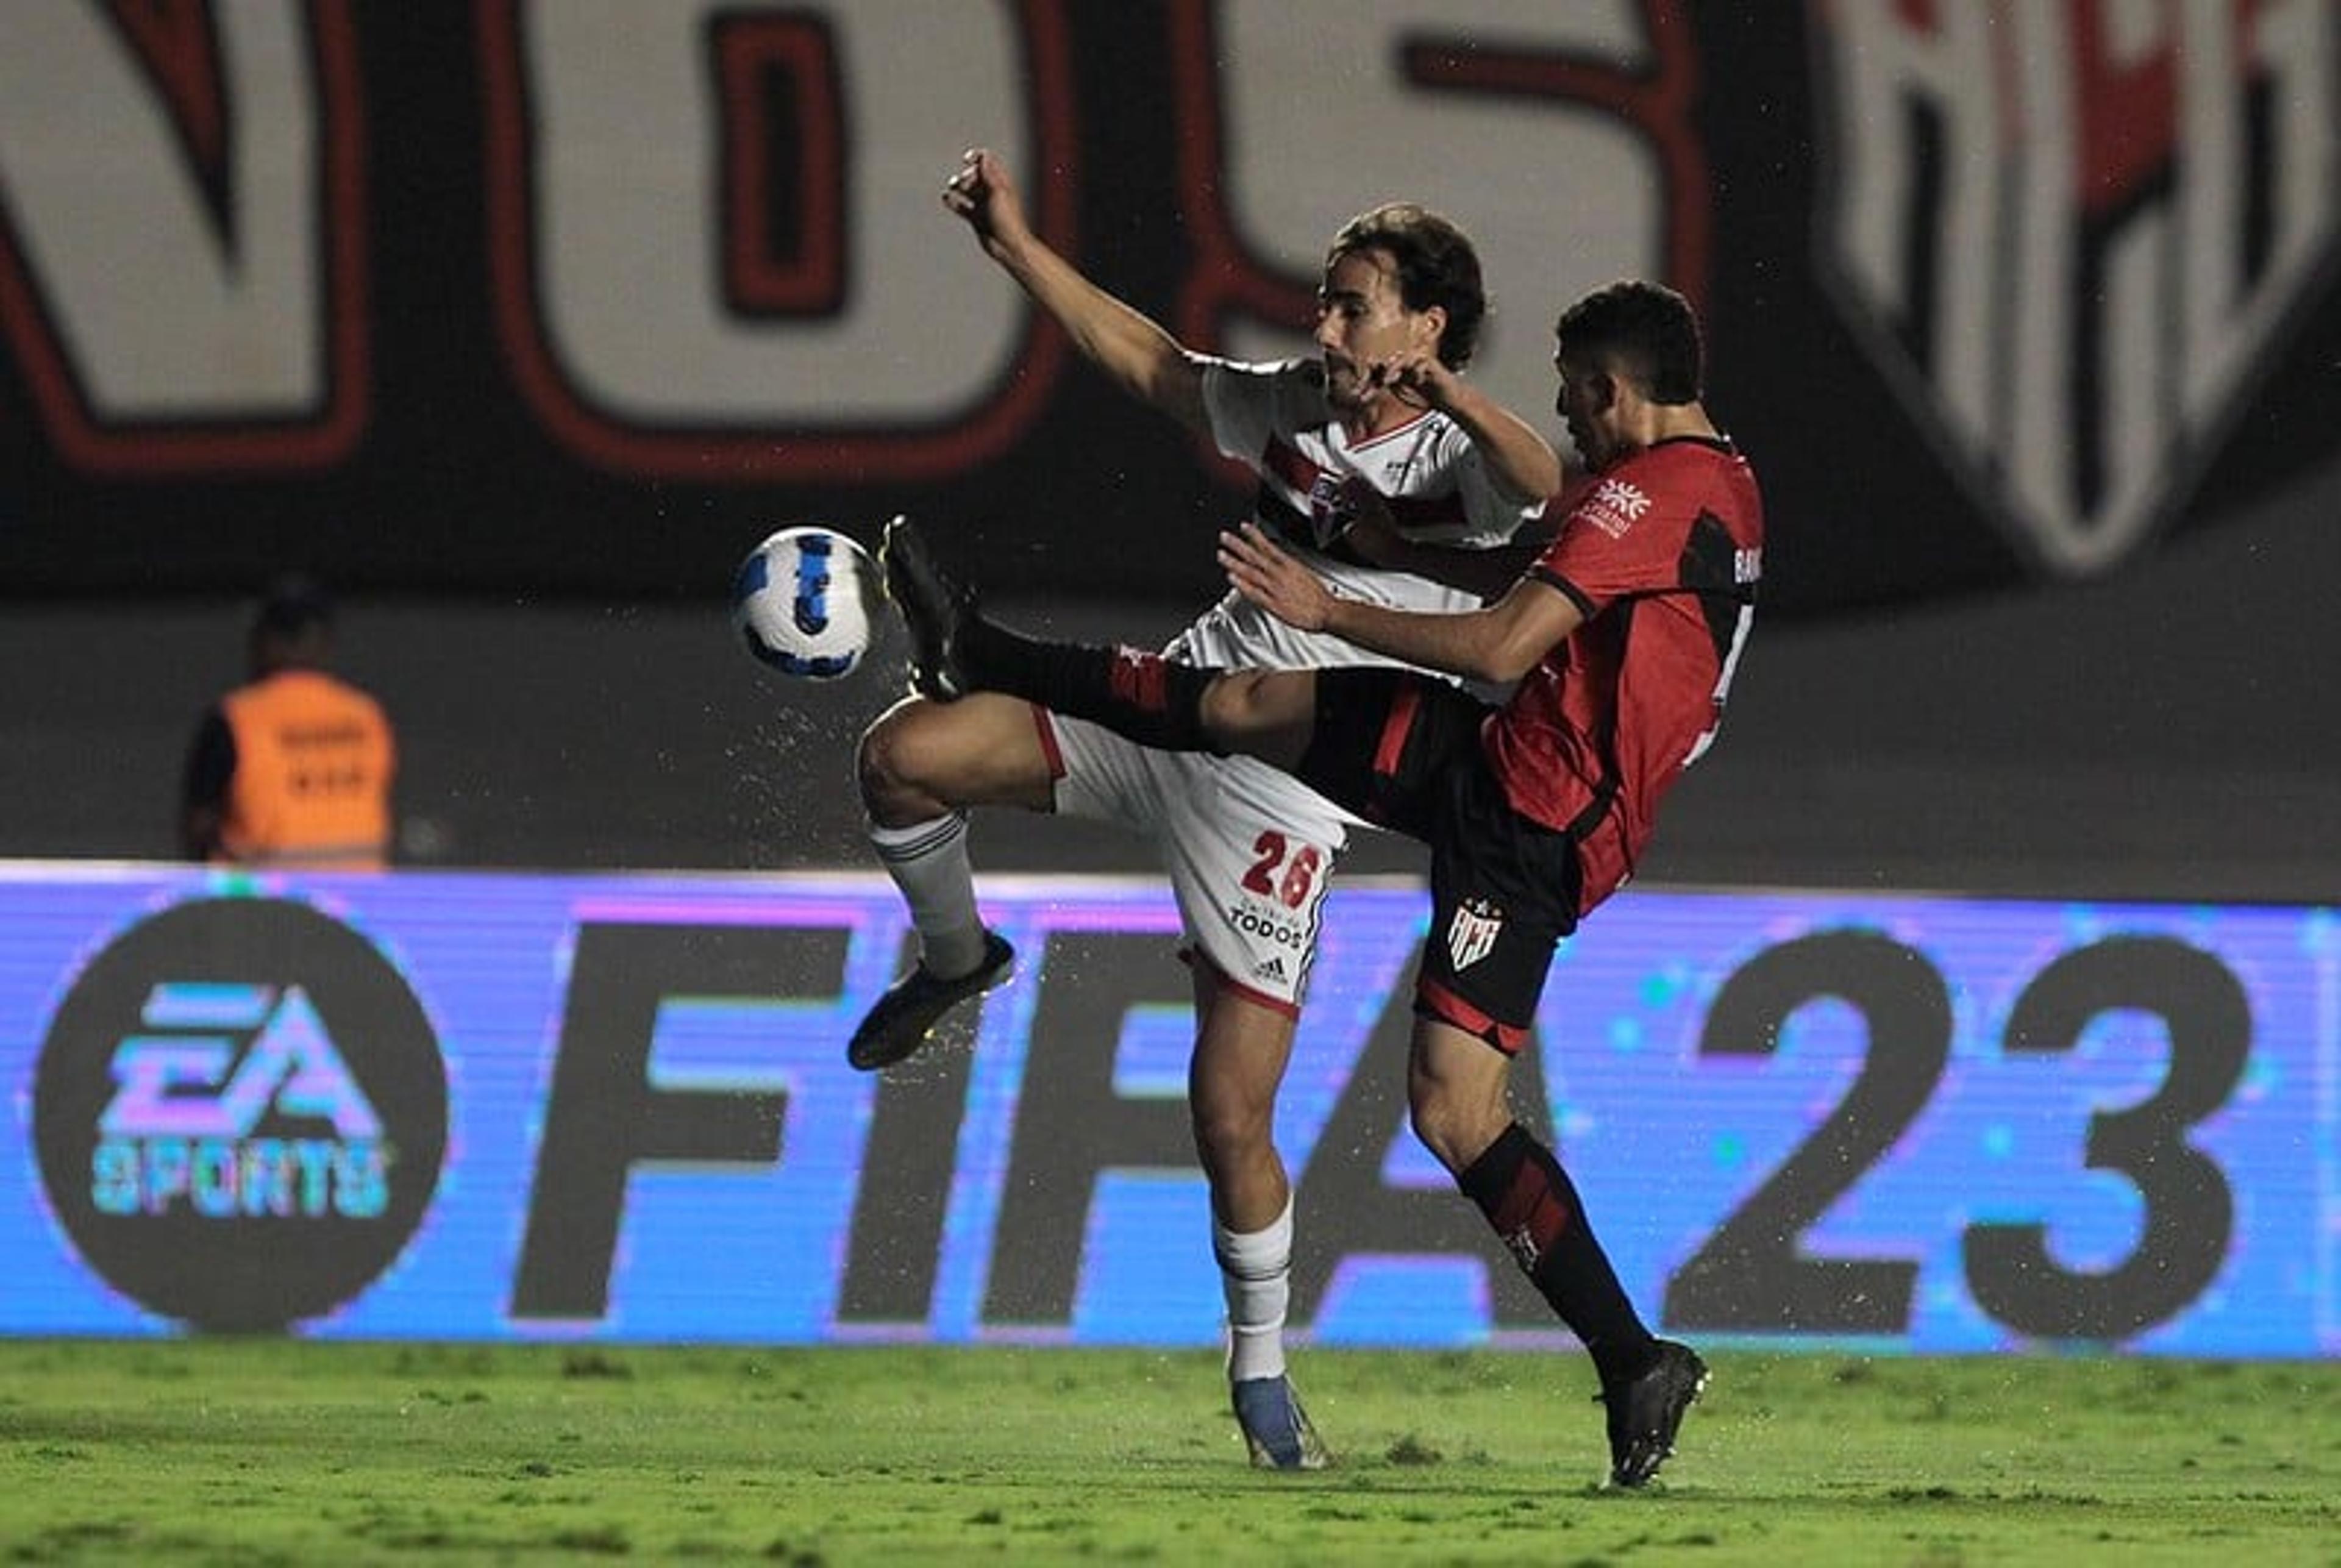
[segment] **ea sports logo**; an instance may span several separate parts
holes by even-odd
[[[34,1084],[33,1127],[41,1175],[54,1212],[87,1263],[109,1283],[153,1312],[207,1331],[278,1330],[345,1304],[383,1273],[411,1240],[436,1187],[446,1144],[447,1094],[443,1065],[424,1012],[400,974],[362,936],[308,905],[277,899],[219,898],[184,903],[134,927],[96,957],[61,1004],[43,1048]]]

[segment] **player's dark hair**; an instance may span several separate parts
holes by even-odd
[[[331,633],[335,610],[330,594],[315,578],[289,573],[272,583],[254,608],[251,626],[252,634],[290,641],[314,631]]]
[[[1390,257],[1403,305],[1417,313],[1437,306],[1446,313],[1446,324],[1438,350],[1439,360],[1451,370],[1461,370],[1471,359],[1487,309],[1481,266],[1474,245],[1452,221],[1418,204],[1396,202],[1380,205],[1348,221],[1333,238],[1325,258],[1328,270],[1340,256],[1374,250]]]
[[[1698,401],[1703,394],[1703,354],[1701,331],[1695,313],[1684,295],[1659,283],[1635,279],[1616,281],[1579,299],[1561,313],[1555,329],[1561,354],[1579,363],[1609,365],[1639,387],[1651,401],[1662,404],[1684,404]]]

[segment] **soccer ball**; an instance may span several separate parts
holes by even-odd
[[[791,676],[819,681],[841,680],[858,668],[873,640],[883,587],[877,565],[853,539],[826,527],[806,525],[781,529],[760,543],[741,564],[732,587],[732,621],[750,653],[761,662]]]

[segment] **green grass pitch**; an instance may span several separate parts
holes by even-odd
[[[1927,1360],[1835,1353],[1711,1353],[1717,1377],[1660,1483],[1643,1493],[1611,1493],[1589,1365],[1576,1353],[1301,1352],[1295,1375],[1339,1463],[1323,1474],[1288,1477],[1249,1471],[1210,1353],[1001,1348],[662,1348],[194,1342],[0,1342],[0,1563],[1646,1563],[2341,1564],[2341,1363],[2212,1363],[2077,1356]]]

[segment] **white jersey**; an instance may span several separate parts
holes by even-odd
[[[1499,546],[1542,512],[1542,499],[1524,504],[1500,496],[1475,443],[1457,421],[1430,410],[1394,430],[1352,444],[1324,396],[1320,366],[1302,359],[1263,365],[1211,360],[1205,365],[1201,391],[1213,438],[1221,453],[1246,464],[1259,476],[1253,519],[1342,596],[1399,609],[1454,612],[1477,608],[1480,599],[1463,590],[1362,563],[1340,540],[1348,522],[1340,500],[1344,483],[1361,478],[1387,501],[1399,532],[1419,543],[1469,548]],[[1165,651],[1181,662],[1221,667],[1314,668],[1347,664],[1389,664],[1398,662],[1325,633],[1299,631],[1232,592],[1185,630]]]
[[[1312,964],[1332,869],[1357,819],[1288,774],[1251,757],[1151,751],[1095,724],[1036,711],[1061,813],[1124,823],[1157,837],[1191,950],[1247,997],[1291,1015],[1298,1011]],[[1400,529],[1420,542],[1481,547],[1500,544],[1542,509],[1500,499],[1469,436],[1448,415],[1429,412],[1394,431],[1353,445],[1332,417],[1312,364],[1257,365],[1211,360],[1204,369],[1204,401],[1218,447],[1260,476],[1254,516],[1340,593],[1390,607],[1464,611],[1480,603],[1474,595],[1415,576],[1365,565],[1344,550],[1339,497],[1344,481],[1361,476],[1386,496]],[[1224,667],[1313,667],[1394,662],[1326,634],[1300,632],[1233,594],[1182,631],[1165,652],[1179,661]]]

